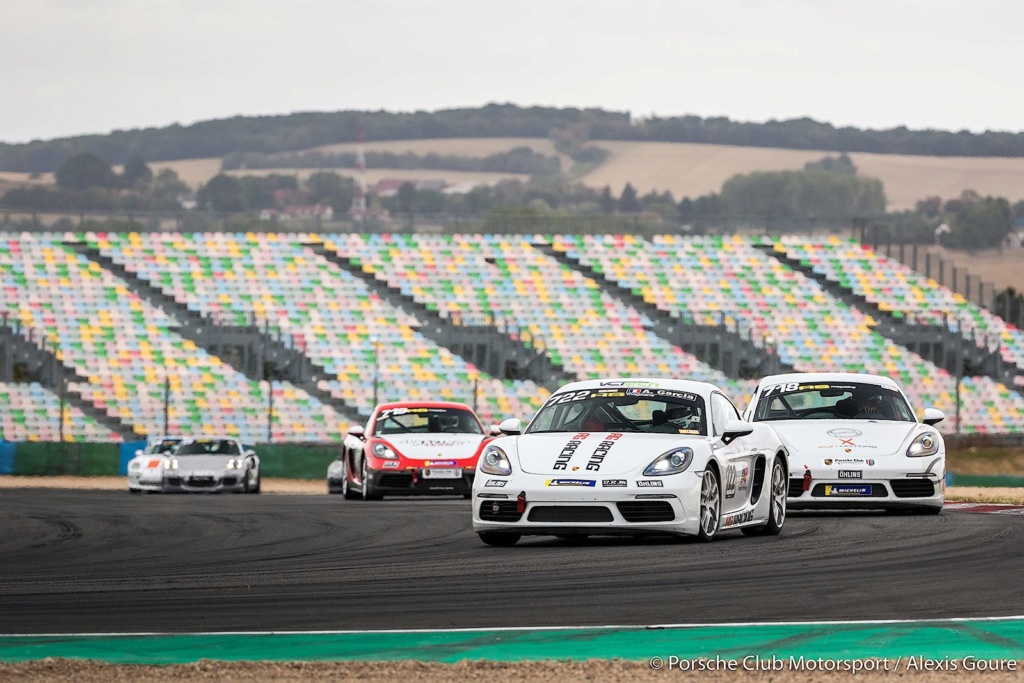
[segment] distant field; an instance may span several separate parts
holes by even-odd
[[[471,183],[495,183],[503,179],[513,179],[528,180],[528,175],[507,173],[468,172],[426,169],[417,170],[393,169],[367,169],[365,175],[367,183],[371,185],[383,179],[394,179],[414,181],[440,179],[450,184]],[[226,173],[233,176],[264,176],[272,174],[294,175],[303,180],[320,169],[285,169],[232,170]],[[353,169],[325,169],[343,176],[355,177],[357,172]]]
[[[761,170],[799,170],[808,162],[838,153],[832,152],[674,143],[613,141],[597,141],[597,145],[609,150],[611,155],[604,164],[582,178],[582,182],[594,187],[610,186],[617,194],[628,181],[641,193],[669,190],[677,197],[686,196],[694,197],[720,191],[725,180],[737,174]],[[958,196],[966,189],[1016,200],[1024,199],[1024,158],[968,158],[924,157],[854,153],[849,155],[862,175],[879,178],[883,182],[890,209],[899,210],[912,208],[919,199],[936,195],[946,199]]]
[[[670,190],[676,198],[719,192],[724,182],[733,175],[760,170],[795,170],[835,152],[656,142],[598,141],[594,143],[612,152],[604,164],[579,179],[595,189],[609,185],[617,195],[628,181],[641,193]],[[948,199],[958,196],[966,189],[1007,198],[1013,201],[1024,199],[1024,158],[950,158],[852,153],[851,157],[862,174],[883,180],[890,210],[911,209],[918,200],[932,195]],[[551,141],[544,138],[467,138],[365,142],[365,150],[482,157],[526,145],[537,153],[560,156],[563,170],[571,169],[571,160],[557,153]],[[520,177],[513,174],[462,173],[433,170],[370,169],[366,172],[371,183],[381,178],[430,179],[441,178],[453,183],[476,180],[492,182],[498,179]],[[155,171],[170,167],[193,188],[203,183],[221,170],[218,157],[186,160],[150,162]],[[305,151],[343,152],[356,150],[357,143],[341,143],[313,148]],[[0,173],[0,182],[29,184],[27,173]],[[296,173],[295,169],[248,171],[248,173]],[[46,174],[42,180],[33,182],[52,182],[52,174]],[[350,176],[354,171],[332,169]],[[310,171],[297,172],[304,178]]]

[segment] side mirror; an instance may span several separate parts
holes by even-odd
[[[522,433],[522,426],[520,418],[508,418],[500,423],[498,426],[499,432],[505,435],[518,435]]]
[[[935,408],[926,408],[924,411],[922,423],[929,425],[933,425],[944,420],[946,415],[942,411]]]
[[[751,423],[735,419],[727,421],[722,437],[723,443],[728,444],[740,437],[748,435],[753,432],[754,427]]]
[[[502,431],[499,425],[492,424],[489,429],[489,435],[497,437],[502,435]]]
[[[359,425],[354,425],[349,428],[348,433],[349,435],[354,436],[362,440],[365,438],[364,428]]]

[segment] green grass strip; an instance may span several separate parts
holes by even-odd
[[[11,663],[57,657],[129,664],[181,664],[205,659],[231,661],[398,661],[456,662],[462,660],[506,661],[611,659],[648,660],[653,657],[689,659],[693,658],[796,657],[834,659],[895,658],[917,656],[933,659],[973,657],[981,659],[1024,659],[1024,619],[881,623],[704,626],[680,628],[607,628],[401,632],[130,635],[0,636],[0,661]]]

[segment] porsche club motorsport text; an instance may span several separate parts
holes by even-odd
[[[716,656],[712,658],[683,658],[676,656],[663,657],[657,656],[649,658],[649,665],[652,669],[680,672],[715,671],[773,671],[841,672],[855,674],[866,672],[912,672],[957,671],[979,672],[992,671],[1018,671],[1018,662],[1013,659],[986,659],[969,656],[958,658],[931,659],[920,656],[899,657],[895,658],[837,659],[789,656],[789,657],[751,655],[739,659]]]

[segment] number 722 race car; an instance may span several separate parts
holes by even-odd
[[[488,443],[482,452],[473,486],[472,524],[482,541],[490,545],[512,545],[525,535],[551,535],[566,537],[611,534],[658,534],[691,535],[707,542],[723,530],[738,529],[748,534],[779,534],[786,517],[787,452],[770,426],[742,422],[734,406],[719,388],[709,383],[672,379],[628,378],[575,382],[562,387],[551,396],[524,430],[518,418],[504,421],[500,427],[505,436]]]

